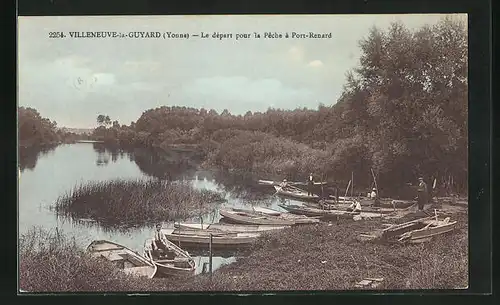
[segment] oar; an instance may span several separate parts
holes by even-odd
[[[351,184],[351,180],[350,180],[346,189],[346,193],[345,194],[344,199],[347,197],[348,191]]]

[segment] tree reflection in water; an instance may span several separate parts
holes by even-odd
[[[19,147],[19,167],[22,172],[27,169],[32,170],[35,168],[39,157],[46,155],[53,152],[58,145],[48,145],[41,147],[31,147],[29,148]]]

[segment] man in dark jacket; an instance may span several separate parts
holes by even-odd
[[[311,172],[308,180],[308,195],[311,196],[313,195],[313,191],[314,183],[313,175]]]
[[[419,179],[417,203],[418,203],[418,208],[421,212],[423,210],[425,205],[428,201],[428,190],[427,185],[424,181],[422,177],[419,178]]]

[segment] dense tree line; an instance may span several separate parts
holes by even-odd
[[[19,142],[21,147],[39,146],[57,143],[59,140],[59,135],[57,131],[57,124],[54,120],[52,123],[49,119],[41,117],[38,111],[32,108],[19,107],[18,112]]]
[[[18,131],[19,147],[23,149],[30,148],[38,149],[44,147],[53,146],[63,142],[72,142],[82,137],[72,132],[67,132],[57,127],[57,121],[51,121],[47,118],[42,117],[36,109],[28,107],[18,107]]]
[[[318,109],[298,109],[292,110],[270,109],[263,113],[248,112],[244,115],[232,115],[226,110],[220,114],[213,110],[178,107],[161,107],[145,111],[139,119],[127,126],[116,123],[111,127],[102,126],[96,129],[95,135],[118,144],[166,148],[176,144],[199,144],[204,151],[207,164],[230,170],[238,169],[261,174],[265,177],[287,177],[291,179],[303,179],[311,170],[319,177],[346,182],[354,172],[356,184],[368,188],[372,182],[371,168],[376,175],[379,185],[385,189],[396,188],[408,182],[415,182],[417,177],[422,175],[431,183],[436,177],[439,186],[454,187],[455,191],[467,191],[467,92],[467,26],[459,20],[446,18],[437,24],[412,31],[395,22],[387,31],[373,27],[367,37],[359,42],[362,53],[358,67],[348,73],[342,96],[334,106],[319,105]]]

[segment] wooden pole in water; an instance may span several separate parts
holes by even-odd
[[[210,277],[212,274],[212,244],[213,238],[212,233],[210,233],[209,244],[209,269]]]
[[[321,186],[321,199],[324,199],[324,194],[323,181],[325,181],[325,176],[323,173],[322,177]]]

